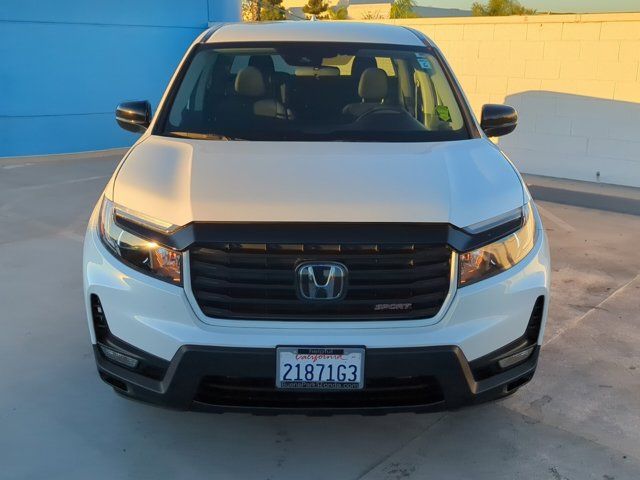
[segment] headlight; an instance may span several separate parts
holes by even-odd
[[[523,221],[520,229],[495,242],[472,251],[459,254],[459,286],[464,286],[472,284],[500,273],[512,267],[518,263],[532,250],[536,240],[536,232],[535,221],[531,204],[529,203],[522,210]]]
[[[163,280],[176,284],[181,284],[182,278],[182,256],[181,252],[161,246],[154,242],[141,238],[122,228],[115,223],[116,208],[118,215],[124,216],[129,221],[149,227],[151,225],[158,226],[157,230],[168,231],[163,222],[157,222],[145,216],[138,216],[130,211],[121,210],[105,197],[102,203],[99,224],[99,233],[106,247],[126,264],[138,270]]]

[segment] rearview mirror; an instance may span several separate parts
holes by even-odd
[[[116,109],[116,120],[120,127],[128,131],[139,133],[144,133],[150,124],[152,116],[151,107],[149,101],[133,101],[131,102],[124,102],[119,104]]]
[[[514,131],[517,125],[518,115],[516,110],[512,107],[507,105],[493,104],[487,104],[482,107],[481,123],[481,127],[487,136],[492,137],[497,137],[506,135]]]

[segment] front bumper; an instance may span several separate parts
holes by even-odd
[[[502,397],[529,380],[535,370],[546,319],[548,300],[544,303],[534,352],[526,361],[501,373],[474,376],[472,366],[521,338],[526,331],[534,306],[539,298],[549,299],[549,254],[545,234],[539,235],[538,242],[527,258],[511,269],[482,282],[452,291],[450,301],[436,319],[368,322],[333,322],[329,325],[317,322],[238,321],[205,319],[186,290],[150,277],[129,268],[117,260],[105,249],[96,233],[97,211],[90,221],[84,248],[84,281],[90,334],[94,346],[98,341],[92,318],[91,297],[100,298],[108,324],[109,334],[125,347],[135,346],[136,352],[164,370],[163,377],[144,376],[108,361],[96,347],[96,359],[101,377],[126,396],[174,408],[270,412],[292,411],[346,413],[356,410],[377,413],[396,411],[429,411],[453,408]],[[366,388],[349,399],[346,394],[295,394],[275,390],[275,348],[280,345],[363,346],[366,350]],[[393,383],[404,378],[408,383]]]
[[[509,394],[531,379],[536,369],[539,350],[537,346],[527,361],[502,373],[480,381],[475,380],[471,367],[460,348],[452,346],[398,349],[366,349],[365,387],[362,391],[308,392],[277,390],[275,384],[276,349],[231,348],[198,346],[182,346],[168,365],[164,378],[160,380],[151,379],[108,361],[98,348],[94,347],[98,370],[102,379],[123,395],[142,401],[175,409],[215,412],[233,412],[261,414],[299,413],[316,415],[329,414],[381,414],[401,412],[429,412],[455,409],[500,398]]]

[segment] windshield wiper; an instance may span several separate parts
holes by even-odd
[[[240,138],[217,134],[212,134],[189,132],[172,131],[168,132],[164,132],[165,135],[173,137],[182,138],[192,139],[213,140],[231,141],[238,140],[244,140]]]

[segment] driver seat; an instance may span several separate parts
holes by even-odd
[[[357,118],[379,107],[383,104],[388,92],[388,78],[386,72],[379,68],[371,68],[365,69],[361,76],[358,87],[358,94],[362,102],[348,104],[343,108],[343,113]]]

